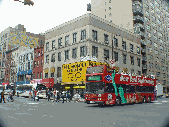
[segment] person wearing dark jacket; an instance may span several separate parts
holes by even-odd
[[[48,88],[48,93],[47,91],[48,97],[48,102],[50,99],[51,92]]]
[[[57,92],[57,102],[59,102],[60,98],[59,92]]]
[[[2,102],[2,98],[5,104],[6,102],[5,101],[4,92],[4,88],[3,91],[1,93],[1,104]]]

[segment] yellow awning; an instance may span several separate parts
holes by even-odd
[[[49,69],[44,69],[44,72],[47,73],[49,72]]]
[[[61,85],[65,85],[74,84],[82,84],[82,82],[62,82]],[[86,84],[84,81],[83,84]]]
[[[53,67],[54,68],[50,68],[50,72],[53,73],[55,72],[55,68]]]
[[[74,86],[73,89],[85,89],[85,86]],[[65,89],[70,89],[70,87],[65,87]]]

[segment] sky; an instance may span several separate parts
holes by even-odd
[[[92,2],[90,1],[92,0],[31,0],[34,2],[34,6],[25,5],[22,3],[17,1],[11,0],[0,0],[0,32],[1,32],[10,26],[10,27],[14,27],[19,24],[24,25],[25,29],[26,27],[26,32],[30,32],[33,33],[38,34],[42,32],[43,33],[46,31],[66,22],[74,19],[82,15],[86,14],[87,10],[87,4]],[[23,1],[25,0],[21,0],[19,1]]]

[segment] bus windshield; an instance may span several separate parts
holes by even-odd
[[[105,86],[104,82],[88,82],[90,83],[86,83],[86,93],[89,94],[104,94],[104,90]]]
[[[98,67],[91,67],[87,68],[86,74],[100,73],[103,73],[103,68],[105,67],[101,66],[96,66]]]

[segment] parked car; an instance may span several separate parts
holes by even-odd
[[[167,98],[169,98],[169,93],[164,96]]]

